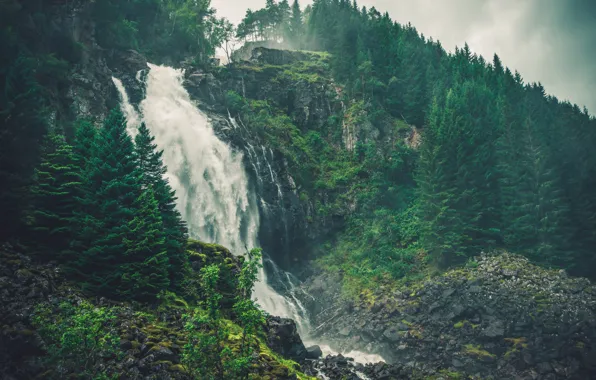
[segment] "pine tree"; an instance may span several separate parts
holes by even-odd
[[[77,216],[76,223],[82,226],[80,237],[82,251],[70,269],[83,280],[85,289],[93,293],[121,298],[137,297],[144,299],[154,297],[161,288],[156,288],[142,281],[150,281],[159,287],[170,282],[167,277],[167,261],[163,261],[164,253],[161,218],[149,189],[143,189],[143,174],[138,167],[132,140],[126,131],[126,121],[121,112],[116,110],[105,120],[104,125],[94,142],[90,161],[84,176],[83,194],[81,198],[82,210]],[[144,277],[139,280],[139,273]]]
[[[295,49],[301,49],[304,36],[303,37],[304,32],[303,17],[300,6],[298,0],[294,0],[291,9],[291,15],[289,23],[289,39]]]
[[[74,232],[71,228],[75,210],[78,205],[75,198],[78,194],[81,186],[80,175],[72,149],[64,140],[62,135],[50,134],[46,139],[42,160],[35,174],[35,182],[31,190],[33,210],[32,214],[33,222],[32,227],[38,249],[42,249],[43,259],[53,259],[57,258],[64,260],[63,256],[74,236]]]
[[[417,175],[419,206],[421,223],[421,240],[423,245],[438,266],[445,266],[456,257],[463,254],[461,250],[467,240],[463,233],[462,221],[455,207],[457,203],[457,189],[455,188],[456,168],[453,144],[455,140],[449,141],[449,131],[445,129],[445,125],[453,115],[443,111],[438,99],[435,99],[429,115],[429,122],[424,134],[424,141],[420,149],[420,157]],[[451,91],[447,97],[447,102],[455,102],[454,95]]]
[[[75,137],[73,149],[78,166],[81,172],[85,171],[92,155],[92,149],[97,133],[97,129],[89,120],[80,120],[77,124],[75,132]]]
[[[169,266],[164,235],[162,231],[163,226],[157,203],[151,189],[145,189],[136,202],[139,210],[127,226],[127,231],[131,234],[124,239],[126,262],[122,267],[123,274],[121,288],[118,295],[123,298],[134,298],[142,300],[151,300],[157,294],[167,288],[170,283],[168,270]],[[177,274],[181,277],[181,271]]]
[[[562,196],[559,176],[549,158],[549,151],[543,140],[541,129],[546,127],[538,122],[535,106],[526,98],[524,109],[525,119],[522,123],[508,126],[499,141],[499,148],[502,196],[502,207],[505,244],[512,251],[521,253],[536,261],[546,264],[561,264],[569,261],[567,249],[569,245],[568,232],[564,227],[566,223],[567,208]]]
[[[167,170],[162,161],[163,151],[158,151],[154,138],[144,123],[139,127],[139,132],[135,139],[137,165],[143,173],[143,187],[152,191],[158,204],[158,208],[163,224],[163,233],[165,237],[165,246],[170,266],[169,271],[171,284],[176,288],[180,287],[183,272],[187,262],[185,247],[187,238],[187,230],[185,224],[176,208],[176,197],[167,180],[164,176]]]
[[[11,65],[3,65],[0,69],[0,82],[2,89],[0,93],[0,213],[3,219],[3,226],[0,230],[0,240],[12,238],[24,233],[23,214],[29,202],[27,190],[31,183],[33,172],[39,162],[40,144],[47,131],[47,125],[45,112],[46,96],[36,77],[36,72],[39,65],[39,59],[22,54],[15,58]],[[3,53],[7,53],[6,48]]]

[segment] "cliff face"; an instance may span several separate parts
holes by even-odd
[[[54,28],[67,38],[71,39],[78,47],[80,54],[75,63],[71,65],[67,86],[56,93],[54,101],[56,107],[53,120],[57,127],[66,129],[77,119],[86,118],[100,122],[107,114],[109,109],[119,106],[118,94],[111,80],[113,76],[120,78],[127,88],[132,101],[136,104],[142,100],[143,92],[143,84],[136,79],[137,71],[147,69],[147,63],[145,58],[135,50],[121,51],[102,48],[95,39],[95,25],[92,15],[93,4],[87,1],[75,0],[52,5],[48,10]]]
[[[356,209],[356,196],[350,189],[358,179],[348,179],[339,185],[324,183],[331,174],[311,163],[324,152],[302,149],[313,139],[325,139],[337,156],[347,156],[353,153],[357,142],[375,142],[381,150],[388,152],[397,140],[407,141],[413,133],[410,127],[392,120],[381,121],[375,124],[369,123],[366,103],[355,100],[346,101],[342,87],[333,81],[326,53],[284,51],[255,46],[250,52],[250,59],[207,73],[187,68],[185,85],[203,110],[211,116],[216,131],[222,139],[229,142],[244,153],[247,168],[251,175],[261,201],[262,228],[260,238],[263,247],[281,267],[295,269],[295,263],[313,257],[313,251],[323,242],[332,237],[343,228],[347,216]]]

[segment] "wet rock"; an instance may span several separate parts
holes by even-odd
[[[314,345],[307,348],[306,349],[306,353],[305,357],[308,359],[319,359],[323,354],[321,349],[318,345]]]
[[[279,317],[268,316],[266,322],[267,344],[272,350],[288,358],[295,359],[301,359],[305,357],[307,353],[307,351],[297,331],[296,324],[293,320]]]

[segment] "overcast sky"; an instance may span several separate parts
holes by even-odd
[[[381,12],[388,11],[392,19],[404,24],[409,22],[427,37],[440,40],[444,48],[450,50],[467,42],[472,50],[491,60],[494,53],[498,54],[506,66],[521,73],[526,82],[540,81],[549,93],[563,100],[568,99],[582,107],[586,105],[592,115],[596,115],[596,0],[357,0],[360,6],[374,6]],[[212,0],[213,7],[217,9],[219,15],[238,23],[244,15],[247,8],[258,9],[264,6],[266,0]],[[312,2],[301,0],[302,6]]]

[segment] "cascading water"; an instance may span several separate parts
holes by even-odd
[[[193,237],[225,246],[237,254],[258,246],[259,214],[254,194],[249,188],[249,183],[243,164],[243,154],[234,151],[216,136],[207,117],[195,106],[182,84],[184,72],[169,67],[151,65],[146,81],[146,95],[140,106],[140,116],[129,102],[124,86],[120,80],[112,78],[121,96],[123,112],[127,118],[129,133],[134,136],[141,121],[145,122],[153,134],[160,149],[164,149],[163,159],[168,169],[167,177],[178,198],[177,204],[183,218],[188,223],[189,233]],[[261,270],[259,282],[255,285],[255,295],[260,306],[270,314],[295,319],[300,325],[305,323],[295,304],[274,291],[266,282],[265,273]]]
[[[136,136],[138,127],[140,124],[140,117],[134,107],[130,103],[128,95],[122,82],[120,79],[112,77],[112,80],[120,95],[121,99],[121,108],[123,113],[127,120],[127,131],[132,138]]]
[[[150,69],[146,79],[145,99],[140,103],[140,115],[130,103],[125,88],[120,80],[113,78],[114,83],[120,94],[123,112],[127,118],[129,133],[134,137],[141,122],[145,122],[155,137],[158,147],[164,150],[163,159],[168,168],[167,177],[178,198],[177,207],[188,224],[190,235],[201,240],[221,244],[237,254],[258,246],[259,214],[255,194],[251,190],[244,166],[242,153],[233,150],[216,136],[207,117],[196,106],[183,86],[183,70],[149,64]],[[261,270],[259,280],[255,287],[255,297],[266,312],[295,320],[303,337],[309,336],[309,326],[304,309],[292,292],[296,289],[289,274],[279,271],[274,275],[286,278],[288,298],[282,296],[267,284],[265,272]],[[252,165],[268,165],[272,179],[279,187],[279,182],[267,159],[267,150],[261,146],[263,161],[258,160],[258,150],[249,145],[248,150]],[[229,118],[235,129],[239,127],[235,120]],[[356,361],[360,353],[354,353]]]

